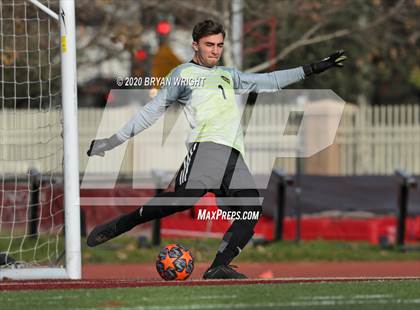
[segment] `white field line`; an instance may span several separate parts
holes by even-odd
[[[332,296],[326,295],[328,296],[302,296],[297,299],[306,300],[342,300],[348,298],[348,296],[338,295],[330,295]],[[393,298],[393,294],[372,294],[360,295],[361,294],[352,296],[353,299],[382,299]]]
[[[189,297],[184,299],[200,299],[204,300],[209,299],[236,299],[237,297],[237,295],[202,295],[204,296],[197,295],[199,296]]]
[[[58,296],[38,297],[39,296],[33,297],[35,296],[29,297],[25,297],[25,299],[17,300],[13,298],[9,298],[3,299],[1,300],[7,302],[22,303],[27,303],[29,304],[35,301],[40,301],[50,303],[54,302],[58,300],[69,300],[78,299],[81,297],[76,295],[72,296],[71,295],[67,296],[57,295]]]

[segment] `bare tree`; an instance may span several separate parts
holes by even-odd
[[[353,35],[356,33],[362,33],[370,31],[384,23],[392,17],[396,16],[404,7],[406,0],[399,0],[396,4],[387,11],[379,14],[372,21],[354,25],[354,23],[350,24],[341,25],[341,27],[332,31],[327,30],[327,26],[335,16],[331,13],[337,14],[341,6],[343,10],[349,10],[351,7],[351,3],[349,6],[334,5],[331,9],[331,3],[334,1],[315,1],[320,4],[314,7],[322,8],[313,12],[312,19],[314,19],[314,23],[299,37],[292,39],[287,45],[283,47],[281,52],[277,54],[275,58],[261,63],[258,65],[246,70],[248,72],[258,72],[266,69],[281,60],[283,60],[293,51],[298,48],[335,39],[338,38]],[[305,5],[301,3],[302,12],[304,12]],[[321,6],[330,7],[324,10]]]

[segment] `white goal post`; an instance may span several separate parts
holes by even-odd
[[[0,59],[1,82],[0,131],[0,253],[3,263],[0,267],[0,280],[11,279],[81,279],[81,250],[78,141],[77,100],[75,6],[74,0],[11,0],[6,2],[0,1]],[[32,211],[30,197],[35,195],[39,199],[37,203],[36,226],[40,233],[44,232],[48,237],[31,235],[28,223],[22,223],[23,219],[28,219]],[[34,165],[40,175],[39,188],[34,190],[27,181],[33,175],[25,174]],[[20,130],[39,131],[39,141],[27,141],[16,132]],[[60,88],[59,78],[54,70],[60,71],[61,87],[60,91],[55,91],[54,87]],[[57,210],[58,201],[64,202],[64,210]],[[61,189],[57,191],[57,178],[61,180]],[[59,157],[53,165],[47,159]],[[58,109],[54,102],[59,102],[61,97],[61,105]],[[32,257],[33,261],[27,261],[24,257]],[[19,78],[27,76],[25,82]],[[63,223],[56,219],[64,218]]]

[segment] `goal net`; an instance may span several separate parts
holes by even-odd
[[[74,77],[63,66],[63,53],[68,53],[71,35],[60,30],[60,23],[66,22],[67,32],[71,31],[73,20],[59,18],[58,11],[74,15],[74,1],[64,1],[60,8],[59,0],[9,0],[0,2],[0,110],[0,278],[23,279],[50,278],[80,278],[80,248],[78,190],[74,180],[78,179],[78,167],[66,167],[69,161],[78,166],[77,158],[72,157],[65,143],[75,143],[74,130],[70,127],[78,124],[75,118],[76,104],[75,95],[69,95],[69,91],[74,93]],[[75,72],[74,60],[66,59],[68,68]],[[67,103],[62,100],[65,94],[70,98]],[[73,171],[72,176],[68,176],[69,168]],[[69,223],[72,218],[78,218],[73,223]],[[68,200],[66,195],[74,195]],[[73,145],[73,149],[77,149],[77,144]]]

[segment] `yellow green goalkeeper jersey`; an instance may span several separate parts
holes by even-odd
[[[244,150],[243,132],[241,125],[242,111],[237,95],[252,92],[275,92],[288,85],[303,79],[305,75],[302,67],[268,73],[256,74],[244,73],[232,68],[217,66],[210,68],[192,62],[179,65],[173,69],[166,79],[163,87],[154,98],[138,111],[128,123],[117,133],[117,137],[122,141],[126,140],[152,125],[165,111],[170,105],[177,102],[182,105],[191,129],[186,143],[201,142],[212,142],[225,145],[236,149],[243,154]]]

